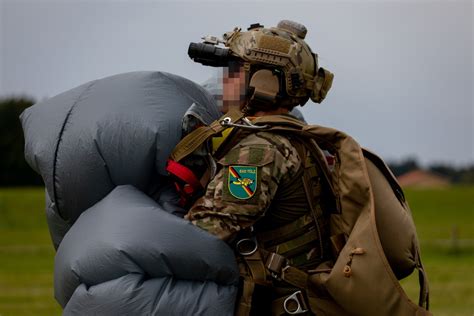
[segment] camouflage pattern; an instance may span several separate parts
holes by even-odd
[[[265,67],[276,68],[280,69],[284,72],[285,82],[285,89],[289,98],[297,98],[303,106],[309,96],[315,102],[320,103],[324,99],[332,84],[333,74],[322,68],[318,68],[318,59],[309,46],[304,40],[307,31],[305,26],[295,22],[284,20],[279,23],[277,27],[264,28],[263,26],[257,25],[251,28],[246,32],[242,32],[240,28],[236,27],[233,31],[225,33],[223,36],[225,46],[229,48],[233,55],[251,66],[254,65],[261,65]]]
[[[208,185],[205,194],[196,201],[186,216],[195,225],[224,240],[229,240],[238,232],[252,225],[265,215],[280,185],[290,182],[297,174],[302,165],[301,161],[296,150],[285,137],[267,132],[259,132],[247,136],[238,142],[223,158],[218,161],[220,168],[215,176]],[[242,200],[232,195],[229,190],[229,166],[252,166],[257,167],[256,190],[252,197]]]

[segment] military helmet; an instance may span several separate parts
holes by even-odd
[[[195,43],[191,43],[188,53],[195,61],[214,66],[223,66],[230,61],[235,60],[242,62],[249,78],[249,88],[251,92],[251,98],[270,103],[282,103],[288,105],[304,105],[310,97],[316,103],[322,102],[331,86],[333,78],[333,74],[326,70],[318,67],[317,55],[313,53],[311,49],[304,40],[308,29],[303,25],[292,21],[284,20],[278,23],[277,27],[266,28],[259,24],[252,24],[245,32],[237,27],[232,31],[225,33],[222,39],[211,37],[204,37],[204,45],[215,45],[199,48],[201,53],[197,54],[198,48]],[[226,48],[218,48],[218,44],[223,44]]]

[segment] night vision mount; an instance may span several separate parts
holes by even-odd
[[[230,61],[235,60],[235,57],[231,55],[230,49],[217,46],[220,44],[224,44],[226,42],[214,36],[207,36],[202,38],[203,39],[203,43],[190,43],[188,50],[188,54],[191,59],[195,62],[197,62],[207,66],[220,67],[224,67],[228,65]]]

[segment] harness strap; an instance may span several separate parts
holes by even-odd
[[[304,214],[304,215],[286,225],[267,231],[258,233],[258,240],[262,243],[271,246],[275,244],[279,244],[281,240],[287,240],[291,236],[295,234],[299,235],[307,230],[313,223],[312,217],[308,214]]]
[[[243,256],[244,259],[250,272],[250,276],[253,282],[260,285],[267,286],[271,285],[271,281],[268,278],[267,272],[261,252],[257,250],[252,255]]]
[[[271,309],[272,315],[278,315],[276,316],[285,315],[286,313],[286,312],[283,305],[285,300],[286,300],[287,296],[285,296],[274,300],[271,305]]]
[[[201,189],[202,185],[198,178],[195,175],[190,169],[183,165],[172,160],[168,160],[166,168],[166,172],[167,171],[175,176],[184,182],[188,184],[194,189]]]
[[[264,255],[266,258],[265,266],[272,276],[273,277],[278,280],[281,280],[302,290],[306,290],[308,278],[308,274],[302,270],[299,269],[288,264],[288,260],[283,256],[274,252],[269,252],[262,249],[259,251],[267,254]]]
[[[221,123],[222,119],[229,118],[231,122],[239,121],[244,115],[243,113],[237,110],[230,110],[223,118],[213,122],[210,126],[202,126],[198,128],[194,131],[185,136],[176,146],[170,156],[170,160],[171,159],[175,161],[180,161],[192,153],[204,143],[211,137],[220,133],[230,126],[223,126]]]
[[[185,207],[190,199],[198,192],[204,188],[203,182],[199,180],[196,176],[190,169],[183,165],[179,163],[172,160],[167,160],[166,170],[167,172],[180,180],[174,183],[176,190],[180,196],[179,206]],[[209,172],[205,172],[204,176],[208,175]]]
[[[420,251],[417,245],[416,254],[416,262],[415,260],[416,267],[418,271],[420,291],[419,296],[419,306],[424,308],[429,311],[429,290],[427,277],[425,272],[424,267],[421,261]]]
[[[254,282],[250,279],[247,278],[243,280],[243,282],[242,293],[240,297],[240,300],[237,306],[236,312],[236,316],[246,316],[250,314],[252,303],[252,298],[255,287],[255,282]]]
[[[283,281],[299,289],[299,291],[287,296],[283,297],[272,302],[272,315],[282,315],[287,314],[287,310],[301,310],[308,311],[308,307],[306,303],[305,296],[309,277],[307,273],[297,268],[288,265],[288,260],[283,256],[273,252],[269,252],[263,249],[260,249],[249,255],[242,256],[247,266],[249,274],[244,275],[242,293],[236,311],[236,316],[246,316],[250,314],[253,293],[255,288],[255,284],[266,286],[272,286],[272,281],[268,276],[270,275],[277,280]],[[297,307],[293,308],[291,305],[297,303]]]
[[[256,247],[256,250],[247,255],[241,255],[246,265],[245,268],[241,266],[240,273],[243,278],[243,286],[242,291],[239,302],[237,306],[236,312],[236,316],[246,316],[250,315],[251,308],[252,304],[252,299],[256,283],[257,284],[267,286],[271,286],[271,281],[267,277],[267,273],[266,269],[264,265],[262,256],[259,250]]]

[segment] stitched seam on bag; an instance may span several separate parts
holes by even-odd
[[[97,152],[99,156],[103,163],[104,169],[105,169],[110,182],[113,186],[114,187],[116,187],[117,186],[113,180],[112,177],[109,167],[106,162],[106,161],[98,144],[96,139],[94,139],[93,142]]]
[[[92,82],[80,93],[67,113],[65,118],[58,136],[58,139],[55,150],[53,164],[53,198],[56,205],[56,209],[60,218],[67,221],[70,219],[65,219],[62,214],[57,200],[56,176],[57,168],[57,161],[60,144],[62,140],[62,137],[64,133],[66,125],[68,122],[72,112],[75,107],[79,102],[84,94],[90,90],[92,86],[96,84],[97,80]]]

